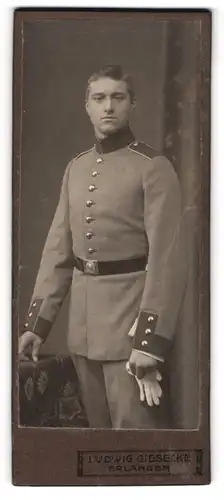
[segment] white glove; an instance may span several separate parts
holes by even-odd
[[[153,406],[154,404],[158,406],[160,403],[160,399],[162,395],[162,391],[161,387],[159,383],[162,379],[162,377],[158,370],[148,373],[141,379],[138,379],[131,371],[130,366],[128,361],[125,368],[130,375],[134,376],[138,384],[140,392],[140,401],[146,401],[149,406]]]

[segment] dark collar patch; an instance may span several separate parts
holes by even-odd
[[[96,138],[96,144],[95,142],[96,151],[100,154],[108,153],[122,148],[127,146],[134,141],[134,136],[132,132],[129,127],[125,127],[124,129],[120,130],[104,139],[100,140]]]

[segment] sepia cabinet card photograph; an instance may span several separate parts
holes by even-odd
[[[13,420],[12,425],[13,485],[143,485],[208,484],[210,480],[209,391],[210,334],[209,329],[209,251],[211,12],[206,10],[94,9],[17,9],[14,13],[13,91],[13,223],[12,388]]]

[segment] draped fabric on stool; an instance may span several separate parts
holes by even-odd
[[[87,427],[88,425],[85,417],[80,395],[77,376],[70,356],[42,356],[39,361],[35,363],[29,360],[21,361],[19,365],[20,403],[20,425],[29,426],[62,427]]]

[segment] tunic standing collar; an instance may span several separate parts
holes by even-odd
[[[130,128],[128,127],[124,127],[126,128],[120,130],[101,140],[100,140],[96,138],[95,146],[97,152],[102,154],[104,153],[108,153],[114,151],[115,151],[128,145],[133,142],[135,138]]]

